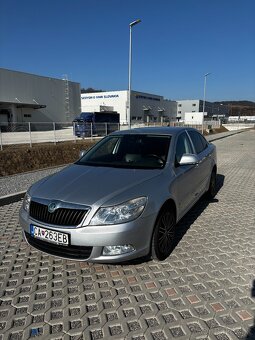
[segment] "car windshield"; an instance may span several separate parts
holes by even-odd
[[[82,165],[93,166],[116,167],[124,168],[147,169],[162,169],[165,165],[167,158],[171,137],[162,135],[130,134],[124,134],[122,135],[114,135],[106,137],[98,143],[83,156],[76,164]]]

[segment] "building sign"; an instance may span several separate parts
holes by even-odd
[[[112,95],[108,94],[110,95],[104,95],[88,96],[81,96],[81,99],[87,100],[87,99],[91,100],[92,99],[101,99],[114,98],[118,98],[119,96],[118,94]]]

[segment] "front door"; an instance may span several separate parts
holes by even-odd
[[[193,154],[193,149],[190,140],[186,132],[183,132],[178,138],[176,143],[175,150],[175,166],[174,171],[176,177],[170,190],[175,195],[178,208],[178,218],[184,215],[189,209],[193,204],[196,198],[196,195],[198,195],[197,188],[199,173],[198,166],[194,164],[195,165],[180,165],[179,163],[183,154]]]

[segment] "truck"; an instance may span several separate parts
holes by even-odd
[[[74,135],[82,138],[94,136],[103,136],[108,134],[119,129],[120,117],[119,113],[115,111],[105,111],[103,112],[82,112],[79,117],[75,118],[73,121],[73,127]]]

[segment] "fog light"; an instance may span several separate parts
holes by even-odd
[[[119,245],[117,246],[105,246],[103,249],[103,254],[101,255],[108,256],[119,255],[132,252],[136,249],[131,245]]]

